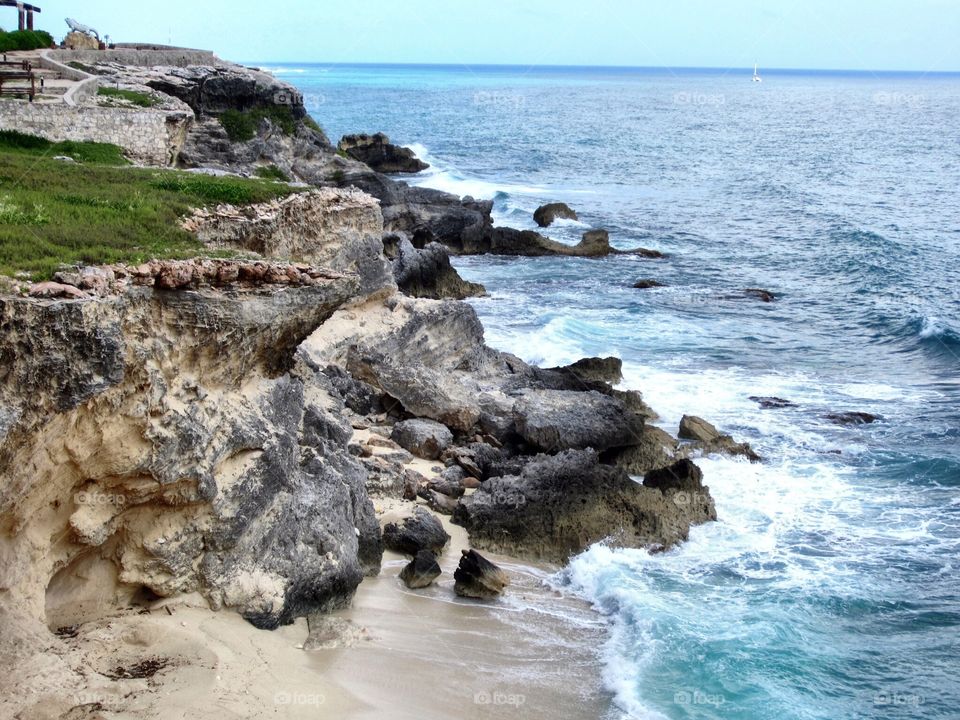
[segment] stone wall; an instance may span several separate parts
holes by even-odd
[[[160,48],[156,46],[118,47],[112,50],[55,50],[50,52],[50,56],[63,63],[74,61],[90,65],[100,62],[114,62],[126,65],[146,67],[163,66],[186,67],[192,65],[214,66],[222,63],[213,52],[183,48]]]
[[[0,102],[0,129],[9,129],[46,138],[56,142],[67,140],[111,143],[119,146],[132,161],[147,165],[166,166],[174,164],[184,143],[187,131],[193,120],[192,114],[185,112],[168,112],[156,110],[115,108],[91,106],[69,106],[65,104],[45,104],[6,100]]]

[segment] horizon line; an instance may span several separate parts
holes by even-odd
[[[753,68],[746,66],[724,66],[642,65],[560,64],[496,63],[432,62],[379,62],[339,61],[251,60],[240,63],[246,65],[252,64],[281,65],[387,67],[458,68],[494,68],[511,69],[516,68],[539,69],[645,70],[680,71],[711,71],[720,72],[741,71],[752,74]],[[760,66],[761,73],[785,74],[794,73],[837,73],[868,74],[894,74],[924,76],[960,75],[960,70],[877,69],[764,67]]]

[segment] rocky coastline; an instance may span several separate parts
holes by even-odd
[[[362,582],[383,572],[384,550],[405,556],[400,577],[412,593],[451,577],[456,594],[486,602],[511,592],[514,575],[491,557],[557,566],[597,541],[660,552],[686,540],[691,527],[717,518],[708,482],[691,458],[710,451],[761,458],[698,417],[685,418],[676,438],[653,424],[656,415],[639,392],[619,389],[620,366],[617,358],[590,358],[566,367],[540,369],[486,345],[480,320],[465,299],[486,291],[458,276],[450,254],[601,257],[622,251],[657,258],[655,250],[616,251],[605,231],[590,231],[572,248],[533,232],[493,226],[490,203],[413,186],[382,173],[423,169],[384,136],[350,137],[335,147],[310,120],[295,89],[264,73],[225,63],[209,67],[138,67],[106,63],[94,69],[112,83],[176,98],[195,113],[178,160],[182,168],[249,175],[269,165],[305,187],[283,199],[244,208],[224,204],[183,218],[183,225],[211,251],[232,250],[239,256],[64,269],[49,283],[18,282],[0,301],[0,615],[4,717],[97,717],[109,687],[110,711],[152,717],[162,698],[150,679],[167,664],[204,665],[204,658],[157,658],[136,617],[172,611],[170,603],[240,615],[256,629],[275,630],[310,619],[313,629],[349,607]],[[281,108],[283,113],[261,112],[252,139],[232,141],[221,122],[222,114]],[[115,621],[131,638],[120,650],[104,650],[98,638]],[[470,546],[450,546],[451,523],[460,530]],[[444,568],[443,552],[453,553],[458,569]],[[150,673],[141,664],[151,658],[161,664]],[[104,672],[114,661],[124,672]]]

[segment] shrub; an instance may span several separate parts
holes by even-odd
[[[259,177],[265,179],[276,180],[289,183],[290,179],[277,165],[259,166],[254,173]]]
[[[247,142],[255,137],[260,124],[265,118],[280,129],[283,134],[292,135],[295,131],[297,122],[290,107],[282,105],[276,105],[257,108],[249,111],[228,110],[220,115],[220,122],[232,142]]]
[[[157,100],[148,94],[141,92],[111,87],[100,87],[98,90],[98,95],[106,97],[122,99],[140,107],[151,107],[157,104]]]
[[[53,39],[51,35],[44,31],[40,31],[22,30],[24,31],[4,32],[0,31],[0,52],[7,52],[23,50],[32,50],[44,48],[49,48],[53,43]]]
[[[54,156],[58,155],[67,156],[80,163],[111,165],[124,165],[128,163],[119,147],[111,144],[73,141],[53,142],[47,139],[10,130],[0,130],[0,151],[24,152]]]
[[[226,110],[219,118],[221,124],[229,138],[233,142],[245,142],[251,140],[255,137],[257,128],[257,123],[251,114],[235,110]]]

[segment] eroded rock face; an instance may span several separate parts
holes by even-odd
[[[451,265],[448,250],[442,245],[435,242],[428,243],[423,249],[416,249],[405,235],[389,235],[384,238],[384,244],[388,249],[388,257],[393,257],[393,267],[394,277],[401,291],[413,297],[423,297],[437,299],[463,299],[485,294],[485,289],[481,284],[465,281]]]
[[[527,390],[522,393],[514,408],[516,430],[523,439],[542,452],[557,452],[561,450],[593,448],[598,451],[638,444],[644,425],[642,418],[628,411],[620,401],[610,396],[593,391],[583,392],[556,390]]]
[[[717,518],[707,487],[697,487],[697,503],[688,502],[689,493],[676,502],[675,489],[666,491],[637,484],[622,469],[600,464],[596,452],[570,450],[553,456],[541,455],[531,460],[518,475],[493,478],[486,481],[470,496],[462,499],[452,520],[466,527],[475,546],[487,550],[563,563],[571,556],[605,538],[617,546],[662,548],[671,546],[687,538],[690,526]]]
[[[383,256],[382,242],[383,222],[376,200],[356,190],[337,190],[325,188],[303,193],[296,193],[278,200],[244,207],[221,205],[213,209],[198,210],[184,222],[184,227],[209,247],[250,250],[268,258],[295,258],[301,261],[338,270],[357,273],[360,279],[360,293],[369,294],[379,291],[392,292],[395,287],[390,268]]]
[[[146,589],[160,597],[198,591],[215,607],[232,607],[260,627],[275,627],[309,611],[334,609],[347,603],[365,573],[379,570],[380,532],[364,487],[365,471],[346,451],[350,430],[338,416],[342,406],[326,377],[304,366],[294,367],[294,348],[356,292],[355,278],[279,293],[166,292],[136,287],[123,295],[96,301],[39,303],[34,301],[1,299],[0,398],[18,414],[0,442],[0,519],[5,562],[0,583],[18,598],[33,620],[59,627],[101,613]],[[46,368],[38,372],[37,358],[45,358]],[[65,538],[50,546],[50,536]]]
[[[338,144],[338,149],[356,160],[362,162],[377,172],[388,174],[399,173],[417,173],[429,168],[428,164],[417,158],[413,151],[407,148],[390,143],[389,139],[383,132],[372,135],[362,134],[348,135],[343,137]]]

